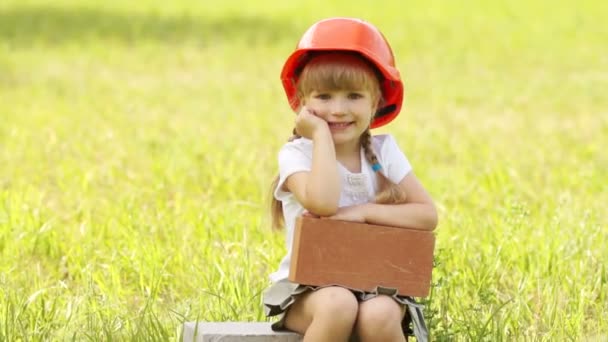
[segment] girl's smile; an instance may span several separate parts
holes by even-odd
[[[328,122],[328,125],[331,131],[340,131],[344,130],[348,128],[355,123],[351,121],[349,122]]]

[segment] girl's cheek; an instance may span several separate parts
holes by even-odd
[[[323,106],[318,106],[320,105],[313,103],[315,102],[310,102],[307,104],[307,108],[313,113],[318,116],[323,115],[324,115],[325,111],[324,112]]]

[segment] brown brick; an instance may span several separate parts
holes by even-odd
[[[302,217],[297,220],[295,230],[289,280],[297,283],[311,285],[328,285],[335,284],[363,290],[371,291],[377,286],[398,288],[399,294],[423,298],[429,294],[433,261],[435,237],[432,232],[351,222]]]

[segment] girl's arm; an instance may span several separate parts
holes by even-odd
[[[384,204],[368,203],[361,205],[360,210],[366,223],[407,228],[433,231],[438,224],[438,215],[434,204],[431,198],[422,185],[411,171],[398,185],[405,190],[407,197],[406,203],[402,204]]]
[[[343,220],[397,227],[432,231],[436,228],[438,219],[436,210],[432,200],[428,194],[411,171],[399,184],[405,191],[407,196],[406,203],[402,204],[384,204],[368,203],[346,207],[339,208],[337,213],[329,217],[324,217],[328,219]]]
[[[337,213],[341,190],[341,185],[333,140],[329,127],[326,121],[318,117],[304,106],[296,119],[296,130],[300,135],[313,141],[312,163],[310,172],[298,172],[291,175],[286,179],[285,185],[308,212],[321,216],[329,216]]]

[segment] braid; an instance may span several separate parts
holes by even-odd
[[[297,139],[301,138],[301,137],[297,132],[295,126],[292,131],[292,137],[291,137],[287,140],[290,142]]]
[[[372,165],[378,163],[378,159],[372,148],[372,143],[371,134],[369,128],[362,134],[361,139],[361,144],[364,150],[364,153],[367,161]]]
[[[404,203],[406,199],[406,193],[398,185],[393,183],[383,174],[381,169],[375,172],[378,179],[379,191],[375,199],[376,203],[387,204],[393,204]],[[361,144],[367,161],[372,165],[379,164],[378,159],[373,149],[372,142],[372,137],[369,128],[361,135]]]

